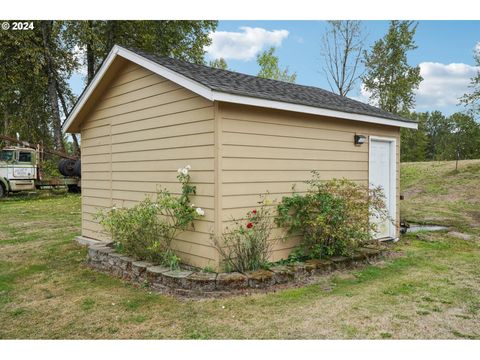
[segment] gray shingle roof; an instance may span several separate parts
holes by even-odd
[[[207,66],[195,64],[167,57],[162,57],[135,49],[130,50],[148,59],[197,82],[215,91],[295,104],[311,106],[326,109],[365,115],[406,122],[415,123],[415,121],[404,118],[375,107],[331,92],[320,88],[295,84],[262,78],[231,71],[213,68]]]

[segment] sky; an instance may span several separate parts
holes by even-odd
[[[226,60],[230,70],[256,75],[259,69],[255,56],[273,45],[277,48],[276,54],[279,58],[281,67],[288,67],[290,71],[297,73],[297,84],[315,86],[330,90],[323,68],[323,60],[321,54],[321,38],[326,29],[326,21],[225,21],[221,20],[215,32],[211,34],[212,44],[206,48],[206,61],[221,57]],[[419,65],[424,79],[416,93],[415,111],[428,111],[439,110],[448,115],[465,109],[458,105],[458,98],[468,91],[470,80],[477,72],[473,56],[476,45],[480,51],[480,21],[419,21],[415,38],[418,48],[408,53],[409,64],[413,66]],[[366,40],[364,45],[368,49],[387,33],[389,21],[362,21]],[[364,102],[369,102],[368,95],[359,81],[348,96]],[[77,95],[83,90],[82,74],[75,74],[70,81],[73,89]]]

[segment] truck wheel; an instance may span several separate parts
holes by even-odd
[[[7,193],[5,188],[3,184],[1,182],[0,184],[0,199],[4,197],[6,197]]]
[[[67,159],[61,159],[58,165],[58,169],[60,173],[64,176],[69,177],[73,177],[74,175],[74,170],[75,160]]]
[[[81,177],[81,161],[79,158],[78,161],[77,159],[73,168],[74,172],[74,175],[78,177]]]

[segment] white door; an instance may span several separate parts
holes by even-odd
[[[390,217],[395,218],[396,178],[396,172],[395,139],[385,139],[370,137],[370,143],[369,166],[369,181],[372,187],[381,186],[384,192],[386,204]],[[395,228],[391,222],[387,219],[383,221],[376,217],[370,220],[378,223],[378,230],[374,237],[377,239],[395,237]]]

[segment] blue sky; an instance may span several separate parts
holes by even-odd
[[[323,61],[320,54],[321,37],[327,27],[325,21],[246,21],[221,21],[213,37],[213,45],[207,49],[206,60],[221,56],[225,58],[231,70],[256,75],[258,71],[255,56],[272,45],[276,46],[281,66],[288,66],[290,70],[297,73],[297,83],[330,89],[322,68]],[[476,72],[473,54],[476,44],[480,42],[480,21],[419,21],[415,40],[418,48],[410,52],[408,56],[410,65],[420,65],[424,79],[417,94],[416,111],[426,111],[439,110],[447,114],[462,110],[457,104],[457,98],[468,90],[469,80]],[[388,21],[363,21],[367,49],[386,33],[389,25]],[[361,90],[360,81],[349,96],[368,103],[368,94]],[[71,83],[75,93],[79,94],[83,88],[82,76],[78,74],[72,78]]]

